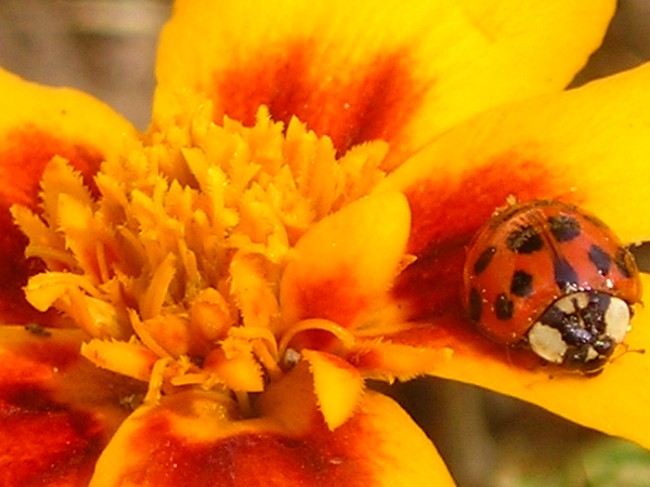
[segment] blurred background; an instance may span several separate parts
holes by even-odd
[[[404,405],[435,442],[460,487],[650,487],[650,453],[622,440],[611,438],[575,425],[533,406],[469,386],[428,378],[396,386],[389,391]],[[102,99],[142,129],[147,126],[154,83],[153,69],[158,31],[171,11],[171,0],[0,0],[0,65],[28,79],[52,85],[77,87]],[[620,0],[617,14],[601,49],[593,55],[589,64],[575,79],[574,86],[639,64],[650,58],[650,0]],[[639,258],[643,267],[650,271],[649,253],[641,253]]]
[[[171,0],[0,0],[0,66],[31,80],[51,85],[75,87],[92,94],[106,102],[142,129],[148,125],[154,81],[154,59],[159,29],[171,12]]]

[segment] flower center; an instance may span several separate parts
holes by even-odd
[[[211,122],[212,105],[201,98],[182,101],[183,115],[156,120],[141,141],[130,143],[119,159],[105,161],[95,179],[98,194],[94,196],[63,158],[53,158],[42,179],[42,214],[38,216],[19,206],[12,209],[16,221],[30,239],[26,255],[44,260],[49,271],[32,277],[26,289],[27,299],[39,310],[56,307],[92,337],[81,352],[98,365],[151,383],[152,392],[189,385],[243,392],[259,392],[291,361],[289,340],[297,330],[283,323],[278,290],[285,266],[292,260],[292,247],[314,223],[370,191],[385,174],[379,167],[388,149],[383,141],[356,147],[337,159],[331,140],[308,131],[304,124],[294,118],[287,126],[271,121],[268,111],[262,107],[252,128],[226,118],[222,125]],[[314,328],[328,331],[326,320],[310,320]]]

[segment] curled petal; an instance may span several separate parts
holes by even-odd
[[[28,301],[36,310],[45,311],[56,302],[60,308],[66,311],[69,317],[73,319],[77,325],[94,336],[105,337],[128,338],[128,334],[120,325],[116,309],[109,303],[95,297],[84,294],[78,290],[92,288],[87,276],[68,272],[50,272],[32,276],[24,289]]]
[[[599,43],[616,4],[612,0],[548,1],[503,0],[494,2],[401,1],[313,2],[286,0],[277,2],[184,0],[175,3],[174,16],[163,32],[157,65],[159,85],[154,111],[160,114],[169,110],[169,93],[190,88],[206,94],[214,101],[214,120],[220,123],[224,115],[251,125],[259,105],[269,106],[272,118],[287,123],[295,114],[319,135],[329,135],[340,155],[356,144],[380,138],[391,143],[388,166],[394,166],[427,141],[474,114],[501,103],[559,89],[566,85]]]

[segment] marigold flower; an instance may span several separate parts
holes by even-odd
[[[152,123],[143,134],[99,102],[77,92],[35,86],[2,71],[0,85],[7,105],[0,118],[0,177],[13,183],[0,186],[1,267],[0,387],[2,483],[52,485],[454,485],[433,445],[393,400],[366,388],[366,379],[401,380],[428,374],[475,384],[540,405],[573,421],[650,447],[650,424],[645,419],[650,354],[625,353],[591,378],[549,367],[521,346],[511,348],[489,341],[473,327],[462,305],[462,269],[468,243],[478,227],[509,200],[555,199],[585,207],[608,223],[627,245],[650,239],[644,200],[650,195],[648,157],[648,65],[571,91],[562,91],[600,42],[616,3],[610,0],[450,2],[344,2],[178,0],[161,37]],[[630,351],[650,348],[647,312],[639,306],[626,342]]]

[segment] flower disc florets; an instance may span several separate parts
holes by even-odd
[[[157,121],[137,145],[126,148],[122,157],[104,162],[89,189],[63,158],[53,158],[42,179],[42,212],[39,216],[20,206],[13,207],[14,218],[30,239],[26,255],[44,260],[49,271],[32,277],[26,289],[28,300],[39,310],[56,307],[92,337],[81,352],[100,366],[152,383],[150,394],[157,396],[162,389],[191,385],[245,392],[262,391],[268,380],[281,373],[290,331],[282,318],[279,287],[285,265],[291,261],[293,244],[317,221],[369,192],[384,175],[380,165],[388,147],[381,141],[357,147],[338,159],[329,137],[318,137],[295,118],[286,126],[272,121],[265,107],[259,109],[256,125],[250,128],[226,118],[222,124],[213,123],[211,104],[201,99],[184,100],[178,113],[188,114]]]

